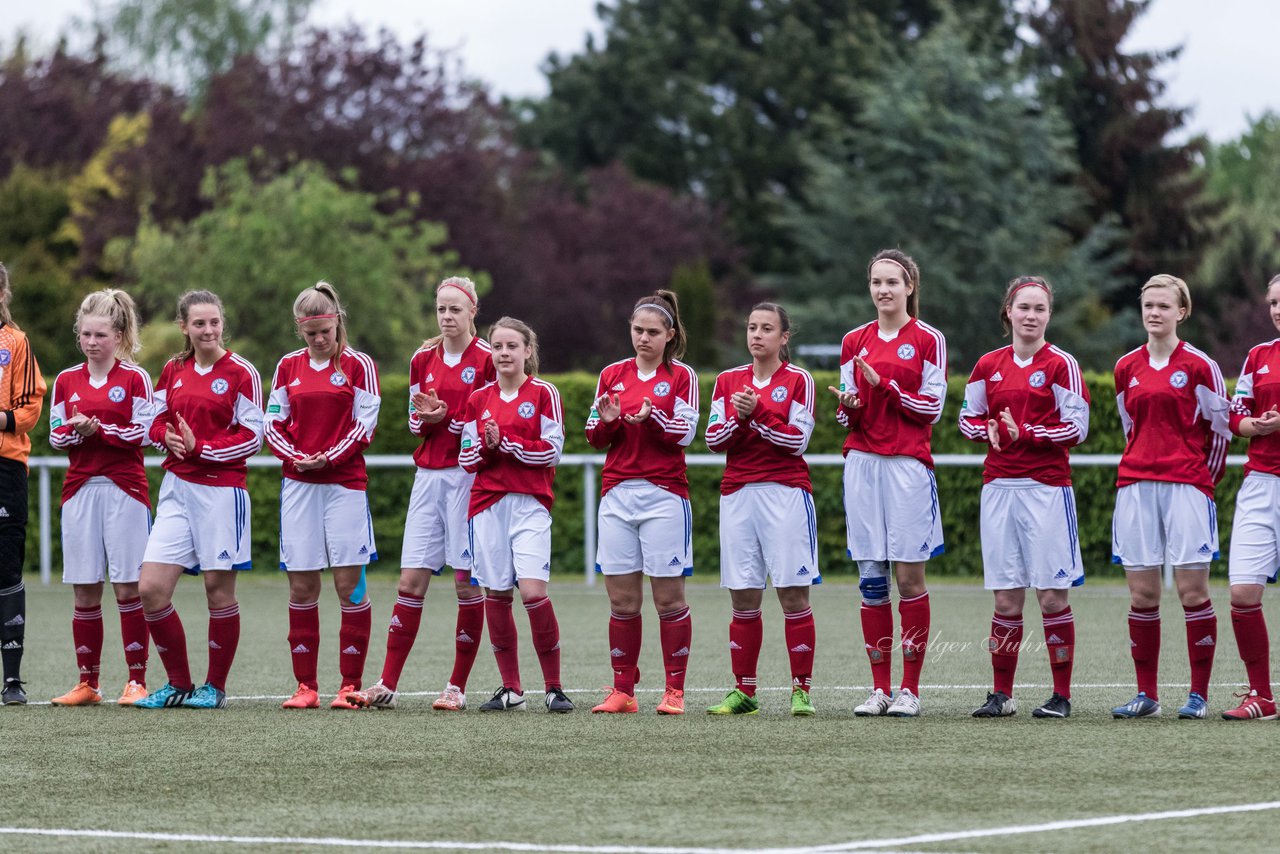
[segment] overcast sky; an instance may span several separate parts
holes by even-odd
[[[1194,107],[1190,126],[1218,141],[1234,137],[1244,129],[1247,116],[1257,116],[1269,109],[1280,113],[1280,71],[1276,58],[1276,33],[1280,32],[1280,3],[1275,0],[1154,0],[1149,12],[1139,22],[1129,42],[1129,48],[1160,48],[1184,44],[1184,54],[1166,73],[1169,103]],[[572,53],[581,47],[587,32],[601,33],[594,11],[595,0],[365,0],[320,0],[313,19],[322,24],[354,20],[371,29],[386,25],[407,40],[426,30],[433,45],[458,49],[468,75],[487,81],[496,92],[509,95],[537,95],[545,92],[545,81],[537,68],[549,52]],[[9,45],[20,27],[47,45],[73,15],[89,16],[91,0],[0,0],[0,40]]]

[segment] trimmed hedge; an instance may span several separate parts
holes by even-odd
[[[938,467],[937,476],[947,553],[929,563],[932,574],[981,577],[979,526],[981,467]],[[1110,562],[1111,524],[1116,475],[1112,467],[1077,467],[1074,472],[1082,550],[1089,574],[1121,574]],[[371,469],[369,494],[380,558],[373,568],[398,569],[405,510],[413,481],[413,469]],[[826,576],[853,572],[846,555],[840,466],[812,466],[814,497],[819,526],[820,567]],[[553,529],[553,567],[562,572],[580,572],[583,566],[582,469],[575,466],[558,470]],[[694,557],[697,577],[714,578],[718,570],[718,507],[719,467],[690,467],[691,500],[694,508]],[[253,556],[257,567],[277,567],[280,477],[276,469],[249,470],[249,482],[253,511]],[[371,454],[412,454],[416,440],[407,430],[407,375],[382,376],[383,410]],[[1091,434],[1078,453],[1119,454],[1124,447],[1110,374],[1086,374],[1092,401]],[[592,453],[582,431],[597,381],[594,375],[579,373],[545,376],[560,389],[567,426],[566,453]],[[834,399],[825,388],[839,383],[835,372],[815,372],[819,416],[809,453],[836,454],[841,450],[845,432],[834,419]],[[952,376],[942,421],[934,428],[934,454],[982,453],[984,448],[962,438],[956,426],[966,378]],[[1231,467],[1217,492],[1224,559],[1241,471]],[[47,442],[47,414],[32,437],[35,456],[54,455]],[[704,430],[714,377],[710,372],[701,376],[703,415],[699,427]],[[52,519],[55,567],[62,565],[57,510]],[[35,556],[36,487],[32,482],[30,553]],[[152,496],[157,496],[161,470],[151,468]],[[62,473],[53,472],[53,496],[55,507]],[[700,437],[690,449],[691,453],[709,453]],[[1231,453],[1245,453],[1244,440],[1235,440]]]

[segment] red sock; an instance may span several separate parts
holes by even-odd
[[[659,615],[659,626],[666,678],[666,687],[683,691],[688,660],[690,653],[692,633],[691,616],[688,606],[678,610]]]
[[[1160,652],[1161,630],[1159,606],[1151,608],[1143,608],[1131,607],[1129,614],[1130,646],[1135,668],[1138,691],[1154,700],[1158,700],[1158,668]]]
[[[1202,605],[1184,609],[1186,624],[1188,651],[1191,673],[1190,691],[1207,698],[1217,639],[1217,619],[1210,600],[1206,600]]]
[[[480,593],[472,597],[458,600],[458,607],[455,642],[455,662],[449,682],[464,692],[478,652],[484,626],[485,614],[484,597]]]
[[[165,667],[169,684],[178,690],[191,691],[194,687],[190,673],[185,634],[182,621],[171,603],[160,611],[145,614],[148,630]]]
[[[524,604],[530,620],[533,646],[537,654],[543,675],[546,691],[562,688],[560,666],[560,636],[558,624],[550,598],[544,597],[525,600]]]
[[[811,680],[816,643],[816,631],[811,607],[802,611],[784,614],[784,636],[788,651],[793,687],[798,687],[807,692],[811,690]]]
[[[512,610],[513,599],[486,596],[484,602],[489,634],[503,686],[519,693],[523,693],[519,667],[518,642]]]
[[[900,599],[899,604],[903,659],[903,676],[901,687],[918,696],[920,676],[926,653],[930,628],[930,603],[928,591],[909,599]]]
[[[72,634],[80,680],[95,688],[99,687],[99,677],[102,647],[104,632],[102,610],[99,604],[91,608],[74,607],[72,623]]]
[[[615,611],[611,611],[608,631],[611,665],[614,675],[614,689],[628,695],[634,695],[635,685],[638,678],[637,664],[642,642],[642,619],[640,613],[628,614],[620,614]]]
[[[759,655],[762,642],[763,626],[760,610],[742,611],[734,609],[729,629],[729,644],[731,659],[731,666],[735,677],[736,687],[748,696],[756,696],[756,674]]]
[[[1074,617],[1069,605],[1060,612],[1042,613],[1042,617],[1054,688],[1054,692],[1069,700],[1074,657],[1075,629]]]
[[[149,639],[147,625],[140,598],[117,601],[121,625],[121,634],[125,658],[129,673],[129,679],[145,687]]]
[[[396,690],[403,668],[417,637],[423,613],[424,597],[413,595],[400,590],[389,623],[385,659],[380,682],[392,691]]]
[[[870,663],[874,688],[888,694],[892,693],[891,682],[893,636],[893,611],[887,599],[883,605],[870,606],[865,603],[861,604],[860,613],[864,644]]]
[[[1023,636],[1023,622],[1021,613],[1004,617],[997,613],[992,616],[991,627],[991,634],[988,641],[988,648],[991,655],[993,671],[993,691],[1012,697],[1020,647]]]
[[[238,603],[234,603],[230,606],[216,611],[210,611],[208,629],[209,662],[206,682],[225,693],[226,681],[236,653],[240,634],[240,614]]]
[[[320,623],[317,600],[309,603],[289,602],[289,631],[287,639],[291,650],[294,678],[300,684],[308,686],[313,690],[318,690],[318,649],[320,641]]]
[[[1261,604],[1255,606],[1239,607],[1232,607],[1232,624],[1241,658],[1244,663],[1250,688],[1257,691],[1259,697],[1272,699],[1269,659],[1269,641],[1268,630]]]
[[[349,685],[357,689],[361,687],[364,668],[368,650],[372,622],[371,601],[366,597],[365,601],[360,605],[342,604],[341,609],[341,617],[339,633],[339,641],[340,655],[339,659],[341,680],[344,686]]]

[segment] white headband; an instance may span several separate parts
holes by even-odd
[[[643,303],[635,308],[632,317],[634,317],[635,313],[641,310],[653,310],[658,312],[665,316],[670,326],[674,328],[675,323],[673,315],[667,309],[661,305],[656,303]]]
[[[899,267],[903,272],[907,282],[910,283],[911,279],[911,274],[904,265],[892,258],[884,257],[885,258],[880,258],[873,262],[872,267],[875,263],[886,262],[891,263]]]

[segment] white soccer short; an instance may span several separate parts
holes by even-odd
[[[720,499],[720,541],[721,587],[729,589],[764,589],[768,577],[775,588],[805,586],[821,583],[818,561],[816,519],[812,495],[803,489],[774,483],[750,484]]]
[[[406,517],[401,557],[401,567],[430,569],[434,575],[439,575],[446,564],[456,570],[471,570],[472,558],[468,538],[467,510],[474,476],[457,467],[446,469],[417,468]]]
[[[1193,486],[1187,484],[1151,481],[1142,481],[1118,488],[1113,519],[1113,562],[1129,568],[1158,568],[1167,562],[1176,567],[1197,567],[1207,569],[1211,561],[1219,557],[1216,507],[1213,500]]]
[[[145,551],[144,562],[175,564],[184,567],[189,574],[204,571],[245,570],[252,568],[250,497],[245,489],[189,483],[166,471],[162,481],[155,519]]]
[[[890,457],[851,451],[845,457],[843,484],[848,556],[855,561],[864,560],[905,562],[921,562],[943,553],[944,544],[935,474],[914,458],[902,456]]]
[[[1079,545],[1076,507],[1072,488],[1068,486],[1049,486],[1028,478],[999,478],[984,485],[981,494],[980,529],[983,558],[985,587],[989,590],[1003,590],[1033,588],[1038,590],[1070,588],[1084,583],[1084,568]]]
[[[1280,566],[1280,477],[1260,472],[1249,472],[1245,478],[1237,495],[1229,558],[1229,579],[1231,584],[1263,584],[1276,582]]]
[[[596,569],[604,575],[621,575],[642,571],[649,577],[672,577],[692,575],[692,514],[688,500],[641,479],[632,479],[615,485],[603,496],[598,514]]]
[[[109,581],[113,583],[136,583],[139,579],[151,525],[150,511],[148,507],[122,490],[107,477],[92,477],[61,507],[61,537],[64,567],[62,579],[65,584],[94,584]]]
[[[511,590],[522,579],[549,581],[551,552],[551,516],[547,509],[532,496],[519,493],[508,493],[495,504],[470,519],[469,533],[471,552],[475,558],[472,571],[474,581],[480,586],[496,591]]]
[[[340,484],[308,483],[285,478],[282,485],[281,497],[280,568],[289,571],[312,571],[332,567],[363,566],[377,560],[371,516],[366,491],[351,489]]]

